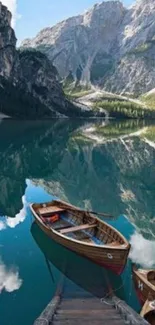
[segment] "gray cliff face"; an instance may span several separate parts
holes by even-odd
[[[137,0],[134,6],[131,7],[127,12],[122,23],[121,27],[119,31],[119,56],[116,62],[115,66],[114,73],[109,76],[108,80],[105,80],[104,86],[112,91],[121,92],[122,90],[125,92],[130,92],[140,94],[148,91],[155,87],[155,82],[155,13],[155,2],[152,0]]]
[[[56,68],[52,65],[45,55],[39,52],[28,51],[24,51],[19,53],[14,72],[15,85],[21,89],[25,88],[27,93],[31,94],[31,96],[37,100],[45,106],[48,110],[48,115],[59,116],[59,114],[64,114],[68,115],[68,108],[72,108],[74,111],[74,105],[71,104],[65,97],[61,87],[58,81],[57,72]]]
[[[15,48],[16,44],[16,39],[15,34],[10,24],[11,24],[11,14],[7,9],[7,8],[0,3],[0,75],[6,78],[9,78],[11,74],[14,63],[15,62],[16,52]]]
[[[74,103],[70,102],[65,96],[58,80],[58,74],[56,69],[48,58],[43,54],[38,51],[31,50],[17,51],[16,48],[16,39],[15,34],[11,26],[11,14],[7,9],[7,8],[0,3],[0,92],[1,104],[0,111],[5,114],[13,117],[26,118],[30,117],[33,118],[54,117],[65,116],[90,116],[95,114],[90,111],[83,110]]]
[[[84,84],[92,83],[99,85],[109,91],[143,93],[155,87],[155,50],[155,4],[154,0],[137,0],[135,4],[127,10],[120,1],[114,1],[104,2],[96,5],[91,9],[82,15],[74,17],[62,22],[51,28],[47,28],[43,30],[33,39],[28,39],[23,42],[22,46],[27,48],[31,47],[36,48],[47,54],[57,68],[60,76],[64,79],[72,75],[74,82],[79,81]]]
[[[68,100],[65,96],[61,86],[58,80],[58,74],[56,69],[51,62],[45,55],[40,52],[35,52],[28,50],[20,53],[18,57],[18,61],[16,66],[14,76],[16,76],[16,86],[21,89],[25,88],[27,93],[31,94],[31,96],[43,104],[46,109],[46,116],[51,116],[58,117],[62,116],[73,117],[90,117],[95,115],[95,112],[92,111],[85,108],[83,109],[80,107],[83,105],[79,105]],[[97,113],[101,116],[104,116],[104,113]]]

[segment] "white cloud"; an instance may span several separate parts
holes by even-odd
[[[20,16],[17,12],[17,0],[1,0],[3,5],[7,6],[7,7],[12,14],[12,26],[14,29],[16,21],[16,20],[21,18],[21,14]]]
[[[19,273],[18,270],[8,269],[2,261],[0,261],[0,293],[4,290],[8,292],[12,292],[17,290],[21,287],[22,283],[22,281],[19,277]]]
[[[135,234],[131,236],[131,241],[130,239],[131,247],[130,257],[132,261],[133,262],[141,265],[141,267],[148,268],[153,268],[155,265],[155,241],[148,240],[144,238],[141,234],[136,232]]]

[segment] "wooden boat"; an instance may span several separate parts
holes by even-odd
[[[100,265],[110,269],[118,275],[122,273],[126,264],[130,248],[130,245],[126,239],[114,228],[88,212],[80,210],[74,206],[61,201],[53,201],[48,203],[36,204],[31,204],[30,207],[37,223],[42,230],[50,237],[58,243],[75,252],[87,258]]]
[[[133,266],[133,278],[135,285],[136,291],[140,302],[143,306],[142,310],[141,311],[141,316],[145,318],[150,324],[155,325],[155,270],[151,270],[137,269],[136,266]]]
[[[126,294],[123,285],[123,281],[122,276],[118,276],[109,270],[101,269],[101,267],[90,260],[81,256],[70,250],[66,251],[68,250],[64,246],[60,245],[46,235],[34,221],[31,226],[31,233],[34,240],[38,247],[41,251],[46,260],[47,266],[52,279],[56,278],[55,277],[55,269],[60,271],[62,275],[63,274],[71,281],[84,290],[88,293],[99,298],[103,298],[103,294],[109,296],[109,290],[117,291],[117,295],[121,294],[121,298],[126,298]],[[88,272],[89,269],[92,272]]]
[[[155,325],[155,300],[151,300],[147,299],[142,309],[140,314],[146,321],[152,325]]]
[[[135,265],[133,267],[133,281],[134,281],[137,294],[142,305],[143,305],[148,298],[150,296],[152,300],[155,299],[155,270],[151,270],[137,269]]]

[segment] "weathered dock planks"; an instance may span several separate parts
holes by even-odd
[[[40,316],[35,322],[34,325],[95,325],[147,325],[148,323],[139,315],[133,310],[123,301],[114,296],[109,299],[102,298],[104,299],[97,298],[82,289],[74,290],[73,285],[70,292],[64,285],[56,294],[56,295]]]

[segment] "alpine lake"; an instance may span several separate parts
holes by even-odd
[[[116,295],[125,301],[139,313],[140,306],[136,295],[132,278],[131,262],[137,263],[143,268],[151,268],[155,266],[155,125],[151,122],[132,120],[110,121],[91,120],[87,121],[66,119],[45,121],[18,121],[0,120],[0,246],[0,325],[31,325],[50,301],[54,295],[61,278],[65,275],[68,291],[76,295],[81,289],[93,294],[104,300],[107,274]],[[105,220],[121,231],[130,242],[132,246],[128,262],[124,273],[119,277],[55,243],[44,234],[35,223],[29,207],[29,203],[50,201],[54,197],[59,198],[85,209],[112,214],[116,218]]]

